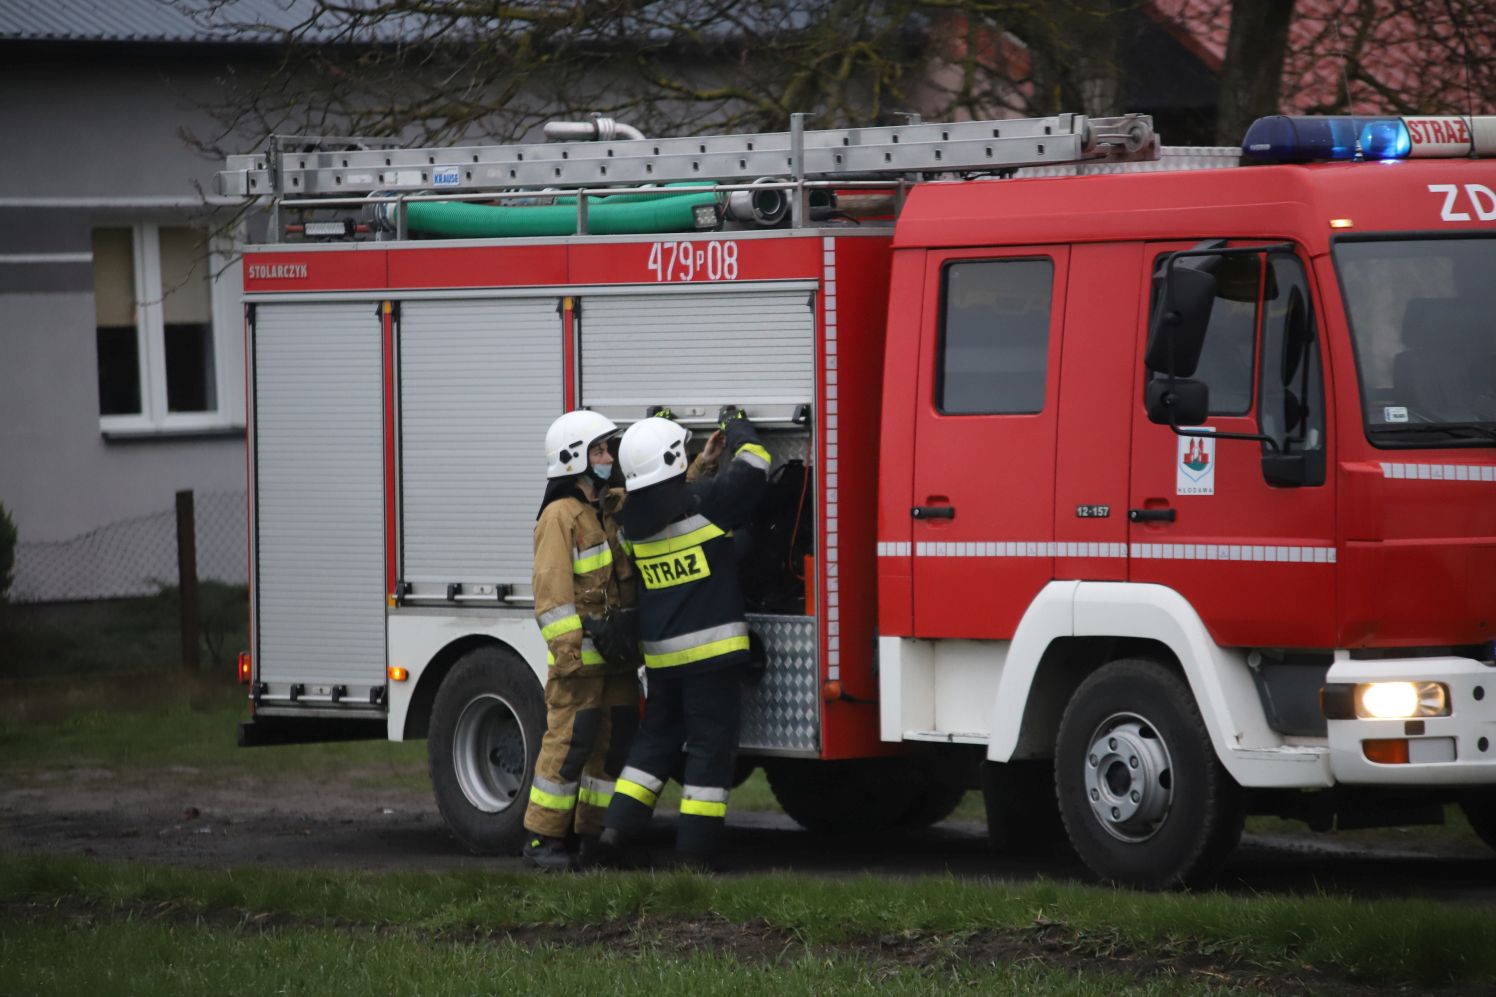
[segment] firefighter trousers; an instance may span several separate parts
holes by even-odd
[[[524,826],[530,833],[559,838],[572,833],[598,835],[638,722],[638,680],[633,672],[617,674],[550,676],[546,684],[547,726],[537,759]]]
[[[629,837],[644,830],[667,780],[679,771],[682,744],[685,752],[680,820],[677,828],[676,851],[687,855],[710,856],[717,849],[726,813],[729,788],[734,774],[739,731],[741,696],[741,667],[736,666],[676,677],[665,671],[651,671],[648,676],[648,695],[642,720],[607,812],[606,825]]]

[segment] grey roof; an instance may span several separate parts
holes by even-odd
[[[383,7],[379,0],[339,0],[333,3],[316,0],[0,0],[0,41],[57,41],[110,43],[268,43],[285,40],[294,29],[296,42],[324,44],[362,44],[425,39],[449,41],[482,37],[503,19],[499,15],[452,18],[417,12],[385,12],[371,18],[344,14],[360,6]],[[697,29],[709,40],[722,41],[747,31],[763,33],[799,30],[815,19],[808,10],[794,6],[761,21],[750,15]],[[667,41],[672,33],[659,25],[670,23],[672,10],[686,24],[701,14],[692,0],[649,0],[641,6],[652,11],[653,20],[620,19],[619,28],[624,35],[644,35]]]
[[[316,6],[311,0],[0,0],[0,39],[40,41],[204,43],[268,42],[284,37],[281,33],[300,25]],[[306,40],[330,40],[337,35],[336,26],[325,15],[317,29],[306,36]]]

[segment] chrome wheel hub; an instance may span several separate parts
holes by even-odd
[[[470,804],[484,813],[498,813],[515,803],[527,774],[527,746],[523,729],[516,712],[506,700],[494,694],[481,694],[473,698],[460,713],[453,736],[453,763],[459,787]]]
[[[1116,839],[1132,843],[1144,841],[1158,832],[1168,814],[1172,800],[1173,786],[1172,763],[1166,746],[1151,723],[1135,713],[1117,713],[1104,720],[1094,732],[1084,763],[1087,800],[1099,824]]]

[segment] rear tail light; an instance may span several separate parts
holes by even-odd
[[[241,684],[250,684],[252,676],[252,661],[250,653],[246,651],[241,651],[238,657],[238,679]]]

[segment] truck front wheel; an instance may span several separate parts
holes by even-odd
[[[1086,865],[1102,879],[1129,886],[1157,889],[1208,881],[1240,839],[1244,815],[1241,792],[1217,758],[1190,688],[1178,674],[1151,660],[1128,659],[1107,664],[1088,677],[1075,692],[1063,715],[1056,742],[1055,779],[1061,814],[1069,839]]]
[[[434,700],[428,738],[429,769],[438,808],[451,831],[474,854],[517,853],[525,834],[522,823],[535,762],[545,728],[544,694],[526,663],[510,650],[490,645],[470,650],[458,660],[444,680]]]

